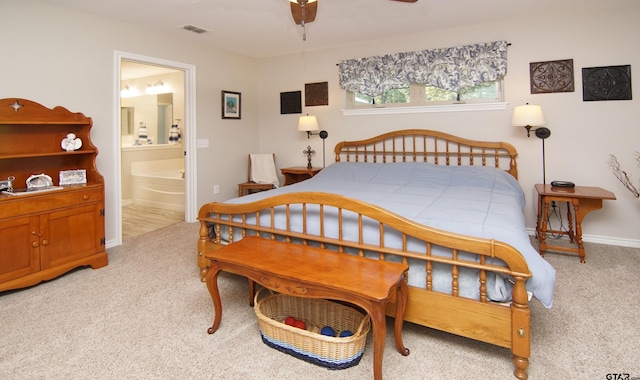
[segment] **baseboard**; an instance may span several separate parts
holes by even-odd
[[[109,249],[115,247],[119,245],[115,239],[109,239],[111,240],[107,240],[105,245],[105,249]]]
[[[583,235],[583,241],[601,244],[609,245],[626,247],[635,248],[640,248],[640,240],[630,239],[617,238],[613,238],[605,236],[589,235]]]
[[[592,243],[601,244],[634,248],[640,248],[640,240],[634,239],[616,238],[605,236],[595,235],[583,234],[583,241]],[[530,236],[535,236],[535,229],[531,228],[530,230],[528,227],[527,231]]]

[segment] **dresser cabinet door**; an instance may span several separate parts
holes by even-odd
[[[84,258],[104,250],[101,241],[104,235],[104,226],[101,214],[102,203],[93,203],[65,209],[49,213],[41,216],[41,230],[42,234],[40,243],[42,267],[43,270]]]
[[[0,221],[0,283],[4,282],[40,271],[39,250],[39,216],[28,216],[24,217],[13,218]]]

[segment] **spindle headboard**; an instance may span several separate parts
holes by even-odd
[[[505,142],[489,142],[466,139],[438,131],[418,129],[407,129],[394,131],[364,140],[354,141],[344,141],[337,144],[334,150],[336,162],[344,161],[384,163],[391,162],[430,162],[441,165],[461,166],[466,165],[478,165],[502,168],[517,179],[518,175],[516,159],[517,152],[514,146]]]

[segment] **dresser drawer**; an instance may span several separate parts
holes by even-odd
[[[0,200],[0,218],[7,218],[30,214],[47,212],[53,210],[85,204],[99,202],[104,202],[104,193],[102,185],[98,186],[91,186],[73,187],[33,194],[10,196],[3,196]]]

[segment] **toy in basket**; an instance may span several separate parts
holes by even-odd
[[[371,325],[369,316],[360,312],[353,308],[329,300],[296,297],[275,293],[271,293],[260,300],[261,293],[268,289],[262,288],[255,295],[254,310],[257,316],[263,342],[271,347],[305,361],[331,369],[343,369],[358,365],[363,354],[367,335]],[[321,335],[319,331],[321,326],[330,326],[338,332],[348,330],[354,334],[346,337],[336,337]],[[284,321],[287,316],[293,316],[304,321],[309,331],[285,324]]]

